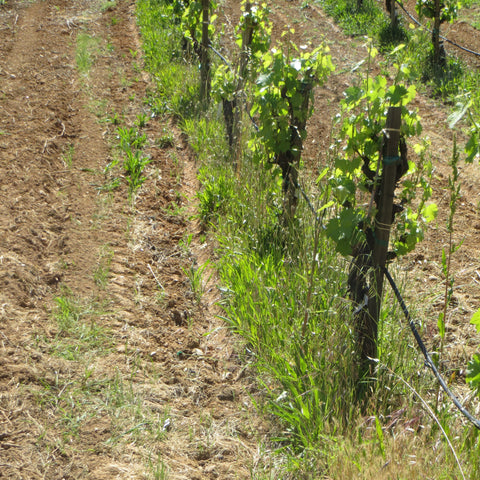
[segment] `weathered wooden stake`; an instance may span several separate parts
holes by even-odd
[[[371,359],[377,359],[378,320],[379,322],[383,285],[383,269],[386,263],[391,226],[393,219],[393,208],[394,192],[397,180],[398,165],[400,161],[399,152],[400,129],[401,123],[401,107],[390,107],[387,114],[382,161],[383,167],[377,205],[378,209],[373,230],[373,248],[371,261],[370,286],[368,294],[368,303],[357,318],[359,330],[360,378],[362,382],[367,380],[364,385],[368,385],[368,378],[373,378],[374,364]]]
[[[396,28],[397,24],[396,2],[395,0],[390,0],[390,8],[391,6],[390,12],[389,10],[391,23],[392,28]]]

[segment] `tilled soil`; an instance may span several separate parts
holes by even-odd
[[[142,130],[152,142],[146,181],[132,203],[120,168],[104,169],[120,157],[115,123],[131,127],[145,111],[143,100],[150,81],[141,71],[140,44],[132,1],[47,0],[43,1],[8,0],[0,11],[0,291],[0,478],[65,479],[159,478],[164,468],[172,479],[250,478],[268,463],[268,447],[260,448],[269,426],[254,414],[255,384],[224,324],[215,315],[219,296],[212,277],[201,292],[192,292],[191,275],[210,256],[205,234],[195,220],[196,164],[175,125],[168,119],[150,118]],[[325,160],[333,118],[345,88],[355,80],[351,69],[365,56],[364,39],[348,39],[317,7],[298,9],[300,2],[276,1],[272,13],[278,35],[286,24],[296,23],[298,43],[327,41],[337,70],[327,85],[316,93],[317,114],[310,121],[305,160],[313,170]],[[433,101],[420,97],[414,102],[422,117],[425,135],[431,139],[435,168],[434,197],[441,214],[422,245],[399,266],[408,273],[407,292],[413,304],[418,303],[418,292],[431,296],[417,309],[433,320],[426,327],[429,342],[436,342],[436,320],[442,296],[441,249],[448,243],[445,226],[448,201],[447,182],[453,134],[446,128],[446,111]],[[461,372],[478,342],[468,319],[479,306],[479,250],[476,238],[480,229],[478,181],[478,165],[461,167],[464,188],[455,223],[455,242],[465,242],[453,258],[455,285],[454,304],[448,316],[448,368]],[[91,42],[88,72],[78,72],[78,44],[87,34]],[[227,1],[224,7],[225,26],[236,24],[239,2]],[[167,135],[172,139],[165,144],[154,141]]]

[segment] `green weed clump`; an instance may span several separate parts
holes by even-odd
[[[77,360],[87,355],[94,355],[101,351],[107,352],[111,342],[109,341],[107,331],[95,320],[105,312],[101,305],[93,301],[85,300],[75,297],[72,293],[67,290],[64,294],[54,299],[56,307],[53,312],[53,316],[57,323],[58,329],[58,333],[55,339],[51,341],[50,349],[53,354],[68,360]]]
[[[76,52],[76,61],[78,70],[83,76],[88,76],[90,70],[93,65],[96,56],[99,52],[99,45],[100,41],[96,38],[85,32],[83,32],[78,35],[77,39]]]
[[[385,28],[388,22],[383,12],[373,0],[364,0],[361,7],[359,9],[356,1],[346,0],[322,0],[318,2],[328,15],[329,15],[337,22],[347,35],[357,36],[366,35],[375,37]]]

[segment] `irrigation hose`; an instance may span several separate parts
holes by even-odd
[[[430,33],[434,32],[419,22],[413,15],[408,12],[401,1],[395,0],[395,1],[411,20],[415,23],[420,27],[424,29]],[[472,50],[462,46],[454,42],[443,35],[439,35],[439,38],[464,51],[473,55],[480,57],[480,53],[476,52]]]
[[[390,284],[401,307],[405,317],[409,324],[410,328],[425,359],[425,365],[430,368],[445,392],[450,398],[458,409],[476,428],[480,430],[480,421],[478,420],[463,407],[460,402],[447,385],[445,381],[436,367],[429,354],[424,343],[421,338],[415,325],[411,318],[410,314],[402,297],[394,281],[386,267],[384,267],[383,271]]]

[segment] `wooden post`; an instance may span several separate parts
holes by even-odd
[[[390,11],[390,17],[392,30],[394,30],[397,26],[397,19],[396,6],[396,2],[395,0],[391,0],[390,3],[391,10]]]
[[[372,378],[374,365],[371,359],[376,359],[378,355],[377,345],[378,331],[383,285],[383,269],[386,263],[391,226],[393,219],[393,208],[394,192],[397,180],[398,163],[400,162],[399,149],[401,118],[401,107],[390,107],[387,114],[382,161],[382,175],[378,194],[377,211],[373,232],[373,248],[371,262],[370,284],[366,308],[363,308],[357,320],[359,333],[358,337],[360,360],[360,379],[363,385],[360,390],[364,392],[369,383],[368,379]]]
[[[202,0],[202,29],[201,52],[201,56],[200,60],[201,66],[201,73],[200,96],[202,102],[208,105],[210,94],[210,61],[208,49],[209,49],[209,38],[208,34],[209,22],[209,8],[210,0]]]

